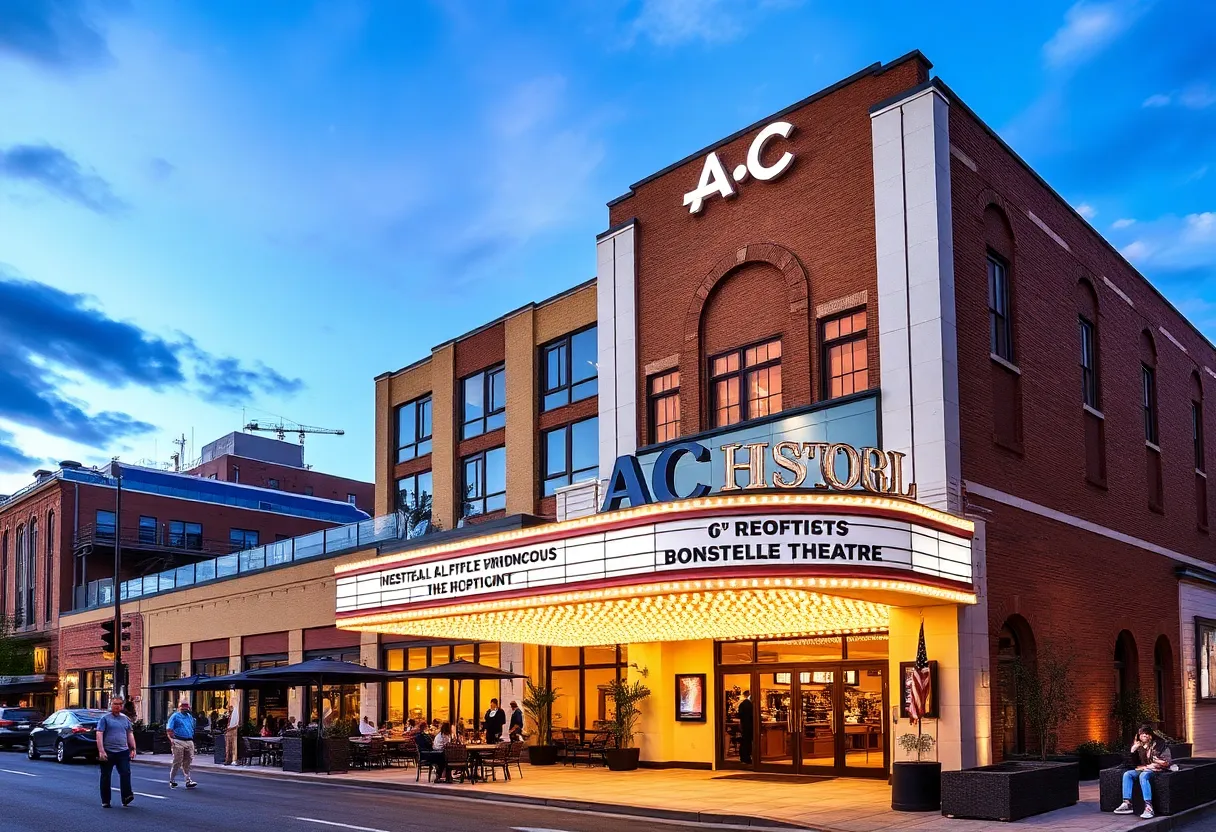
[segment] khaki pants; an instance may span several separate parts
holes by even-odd
[[[173,759],[170,776],[170,782],[175,782],[178,771],[184,771],[186,782],[192,782],[191,770],[194,754],[194,745],[192,741],[173,738],[172,745]]]
[[[238,757],[239,738],[238,733],[239,729],[235,727],[225,731],[225,765],[231,765],[236,764]]]

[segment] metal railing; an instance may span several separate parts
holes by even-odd
[[[376,543],[405,537],[408,530],[403,515],[394,513],[347,525],[335,527],[209,559],[121,582],[119,587],[121,601],[177,590],[196,585],[258,572],[296,562],[334,555]],[[113,601],[113,580],[108,578],[90,582],[74,589],[74,610],[81,610],[110,605]]]

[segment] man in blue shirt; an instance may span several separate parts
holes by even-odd
[[[117,768],[120,778],[120,790],[123,806],[128,806],[134,799],[129,761],[137,755],[132,723],[123,712],[124,698],[116,695],[111,700],[111,710],[98,720],[95,731],[101,777],[100,781],[101,803],[104,808],[110,808],[112,772]]]
[[[169,719],[166,726],[167,735],[173,749],[173,761],[169,781],[170,788],[177,788],[176,776],[179,770],[184,771],[186,788],[191,789],[197,785],[191,775],[191,768],[195,750],[193,740],[195,729],[195,720],[190,713],[190,703],[182,700],[177,711]]]

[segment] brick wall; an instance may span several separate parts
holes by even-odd
[[[60,702],[64,701],[67,677],[77,675],[80,670],[112,670],[113,662],[103,657],[101,619],[89,623],[62,627],[59,634]],[[123,659],[129,670],[129,689],[136,694],[142,689],[144,683],[143,672],[144,640],[143,618],[140,614],[123,614],[123,622],[130,622],[128,649],[123,652]]]
[[[310,470],[232,455],[224,455],[200,465],[189,472],[208,479],[213,475],[219,481],[234,482],[263,487],[270,487],[269,481],[272,477],[278,481],[277,489],[288,493],[307,494],[320,498],[346,502],[349,494],[355,494],[357,507],[370,514],[374,514],[375,484]]]

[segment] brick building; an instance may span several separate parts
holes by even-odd
[[[608,229],[596,241],[598,483],[571,476],[547,505],[538,486],[549,470],[529,438],[545,415],[545,339],[520,339],[518,353],[477,346],[510,333],[502,320],[441,348],[467,360],[429,358],[377,383],[377,509],[391,507],[401,479],[431,465],[436,512],[446,524],[462,514],[457,442],[469,400],[456,381],[507,358],[504,441],[509,472],[500,510],[556,517],[559,522],[372,557],[338,567],[338,625],[397,637],[472,638],[520,647],[529,674],[566,689],[562,726],[586,734],[603,718],[603,686],[647,668],[654,697],[643,718],[643,761],[809,773],[880,774],[893,759],[892,737],[909,729],[899,695],[922,621],[940,687],[934,731],[946,767],[969,766],[1036,746],[1005,679],[1018,659],[1032,665],[1049,650],[1073,652],[1078,715],[1058,732],[1059,747],[1112,738],[1111,705],[1139,691],[1168,733],[1216,749],[1216,554],[1209,537],[1203,394],[1216,375],[1213,345],[948,88],[916,51],[886,65],[876,64],[642,180],[609,205]],[[743,537],[726,554],[712,543],[722,535],[791,527],[801,515],[844,518],[862,549],[881,538],[886,563],[785,563],[798,546],[784,531],[770,539],[772,564],[697,566],[749,550]],[[398,451],[421,437],[392,442],[402,403],[427,399],[433,461],[403,462]],[[744,732],[736,708],[743,688],[756,693],[756,723]],[[757,596],[743,606],[716,583],[726,572]],[[700,703],[700,719],[670,721],[687,692]],[[911,527],[912,541],[900,543],[884,522],[895,516]],[[758,526],[725,520],[751,511]],[[426,366],[443,368],[432,389]],[[593,323],[577,317],[567,332]]]

